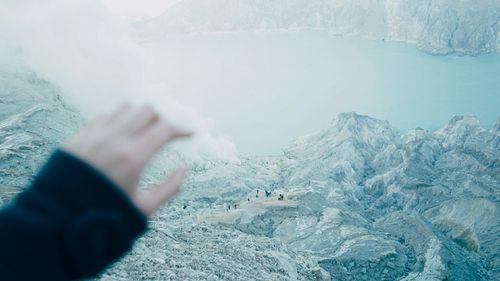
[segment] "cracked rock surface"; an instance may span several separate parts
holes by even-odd
[[[137,242],[131,253],[103,273],[98,280],[500,280],[500,218],[498,209],[500,196],[500,126],[499,122],[492,128],[483,128],[475,116],[456,116],[442,129],[432,132],[416,129],[401,133],[387,122],[354,113],[344,113],[335,117],[327,128],[313,134],[298,138],[285,148],[283,154],[263,157],[241,155],[237,161],[227,162],[212,160],[209,164],[196,162],[181,194],[168,204],[151,220],[149,232]],[[57,87],[29,72],[0,72],[0,182],[0,199],[7,201],[27,184],[50,151],[77,128],[82,119],[78,112],[64,102]],[[168,157],[160,158],[148,170],[142,184],[157,182],[180,159],[179,154],[167,152]]]
[[[477,55],[487,53],[496,53],[500,51],[500,2],[496,0],[418,0],[342,0],[336,1],[314,0],[256,0],[244,1],[222,0],[186,0],[178,3],[156,18],[147,20],[137,25],[135,34],[139,41],[150,41],[168,37],[175,33],[267,32],[275,31],[318,30],[326,31],[338,35],[355,35],[372,39],[405,42],[416,44],[420,50],[433,54],[441,54]]]

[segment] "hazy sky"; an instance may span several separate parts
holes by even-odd
[[[170,6],[181,0],[102,0],[106,6],[110,8],[114,13],[123,17],[137,19],[137,18],[158,16]]]

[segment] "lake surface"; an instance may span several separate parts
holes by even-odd
[[[233,140],[240,152],[256,154],[276,154],[295,137],[313,132],[328,125],[337,113],[354,111],[388,121],[403,132],[409,128],[420,127],[432,130],[442,127],[455,115],[476,114],[485,126],[492,127],[500,113],[500,55],[485,55],[478,57],[434,56],[423,53],[412,44],[373,41],[350,37],[340,37],[321,32],[270,32],[182,36],[144,44],[145,49],[155,58],[149,62],[150,77],[157,83],[166,83],[169,92],[185,103],[192,105],[214,121],[213,126],[217,133],[227,135]]]

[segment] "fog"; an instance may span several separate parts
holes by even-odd
[[[130,24],[124,18],[116,15],[99,0],[74,1],[52,0],[42,2],[34,0],[7,0],[2,2],[0,13],[0,57],[2,65],[24,64],[36,71],[38,75],[60,86],[69,102],[75,105],[88,118],[98,113],[108,111],[125,102],[137,104],[153,103],[158,110],[174,123],[181,127],[195,131],[196,138],[180,148],[185,153],[193,156],[198,155],[214,156],[232,161],[237,153],[234,145],[225,136],[214,136],[210,132],[213,121],[209,118],[203,116],[193,107],[180,103],[165,91],[161,85],[153,83],[144,76],[144,64],[147,54],[142,51],[140,46],[130,40]]]
[[[380,42],[350,37],[333,36],[322,32],[296,31],[292,32],[277,32],[176,36],[143,45],[154,58],[147,69],[155,71],[146,76],[158,83],[164,83],[170,93],[183,102],[193,105],[206,115],[215,119],[215,130],[229,134],[242,152],[265,154],[276,154],[294,138],[326,127],[338,113],[354,111],[388,121],[403,132],[411,128],[420,127],[430,130],[441,128],[455,115],[472,114],[477,115],[486,127],[491,127],[500,113],[499,109],[500,101],[499,89],[500,55],[485,55],[478,57],[436,56],[425,54],[409,44]]]
[[[153,103],[167,118],[180,125],[198,132],[196,139],[182,147],[189,155],[207,155],[233,160],[238,152],[257,154],[278,154],[293,138],[325,127],[337,113],[353,111],[388,120],[402,131],[416,126],[432,130],[443,126],[455,114],[475,114],[488,126],[492,126],[498,114],[500,79],[500,55],[486,55],[478,57],[432,56],[421,52],[411,45],[333,36],[323,32],[279,32],[175,36],[162,40],[141,43],[130,36],[132,30],[131,19],[156,16],[177,1],[62,1],[8,0],[3,2],[0,12],[0,55],[3,64],[25,63],[40,75],[60,86],[70,102],[74,104],[88,117],[100,112],[110,110],[126,100],[137,104]]]
[[[181,0],[144,0],[140,1],[134,0],[103,0],[103,4],[113,13],[118,16],[121,17],[134,20],[138,20],[155,17],[160,15],[168,8]]]

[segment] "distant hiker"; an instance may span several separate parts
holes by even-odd
[[[247,198],[248,202],[250,202],[250,198]]]
[[[187,205],[183,205],[183,206],[184,211],[187,207]]]
[[[259,198],[259,195],[257,194],[254,196],[257,198]]]
[[[236,204],[234,204],[234,209],[236,209],[238,205]]]
[[[228,205],[227,210],[228,211],[230,211],[231,207],[232,206]]]
[[[256,193],[258,194],[259,193],[259,189],[257,189]]]

